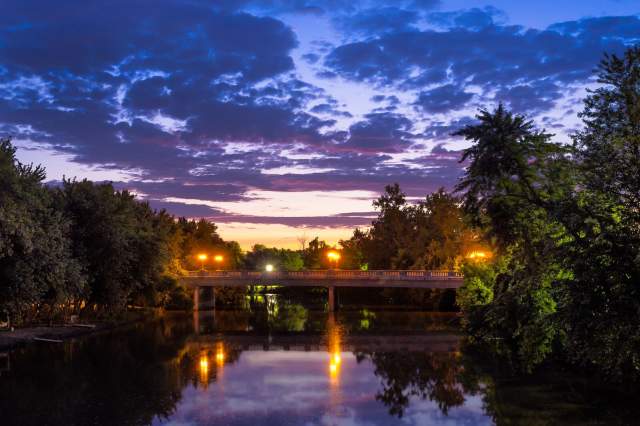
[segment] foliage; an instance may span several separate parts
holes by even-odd
[[[474,244],[474,235],[464,221],[463,213],[459,206],[459,200],[441,189],[415,204],[408,203],[398,184],[386,186],[385,191],[373,204],[379,211],[378,217],[366,232],[356,228],[351,239],[341,242],[346,264],[355,269],[364,267],[368,269],[453,269],[457,267],[464,252]]]
[[[622,57],[611,55],[604,58],[599,68],[598,82],[602,85],[587,97],[581,117],[585,128],[574,136],[575,155],[579,178],[578,189],[570,201],[560,205],[563,223],[574,237],[566,246],[568,266],[572,271],[574,284],[563,288],[562,298],[563,312],[562,320],[568,334],[567,344],[569,356],[575,361],[587,365],[595,365],[609,377],[640,379],[640,267],[640,47],[629,48]]]
[[[487,305],[492,302],[494,295],[493,290],[495,286],[496,272],[494,265],[490,264],[474,262],[465,262],[461,270],[464,275],[464,285],[458,292],[456,300],[458,304],[464,312],[468,312],[475,308]]]
[[[244,265],[246,269],[264,271],[267,264],[271,264],[276,270],[295,271],[301,270],[304,266],[303,258],[300,252],[286,249],[268,248],[264,245],[256,244],[250,252],[246,253],[244,260]]]
[[[302,254],[304,266],[308,269],[327,269],[326,258],[326,253],[329,247],[325,241],[321,241],[318,237],[316,237],[308,243]]]
[[[551,142],[551,135],[535,129],[531,122],[500,107],[493,112],[481,111],[478,124],[466,127],[458,133],[474,143],[462,156],[470,164],[457,190],[464,191],[463,206],[469,218],[495,245],[499,263],[483,266],[494,272],[484,276],[476,270],[467,271],[460,304],[464,312],[468,329],[475,338],[495,341],[500,350],[527,370],[542,362],[555,350],[575,363],[596,368],[612,380],[640,380],[640,287],[640,103],[640,47],[628,49],[623,57],[606,56],[600,66],[598,81],[603,85],[589,94],[581,116],[585,127],[575,134],[573,147],[567,148]]]
[[[79,263],[72,255],[70,236],[70,223],[53,205],[51,195],[41,184],[45,176],[43,168],[22,164],[15,158],[15,149],[8,139],[0,140],[0,241],[0,311],[5,310],[15,323],[36,316],[43,311],[47,311],[54,316],[62,305],[68,310],[77,309],[79,300],[88,293],[86,277]]]
[[[561,267],[556,260],[558,241],[566,235],[547,209],[553,199],[546,176],[555,172],[558,163],[564,164],[564,149],[550,141],[551,135],[537,130],[522,116],[511,114],[501,104],[494,112],[482,111],[478,114],[479,124],[466,127],[458,133],[474,143],[464,152],[462,161],[470,160],[469,168],[457,189],[465,192],[463,206],[472,223],[482,230],[486,239],[494,242],[497,260],[489,264],[479,266],[470,264],[465,267],[465,285],[460,294],[459,303],[466,315],[466,327],[475,338],[498,343],[496,347],[521,368],[529,370],[542,361],[551,350],[553,342],[561,334],[558,325],[552,321],[557,306],[551,295],[553,278]],[[556,187],[561,187],[565,183],[556,181]]]
[[[88,181],[64,180],[59,188],[42,185],[45,175],[43,167],[22,164],[15,158],[15,149],[8,140],[0,140],[0,222],[0,311],[6,311],[14,323],[42,320],[65,320],[70,313],[88,313],[111,316],[120,314],[130,305],[189,309],[192,303],[189,295],[178,283],[176,277],[193,266],[193,255],[201,250],[224,253],[225,266],[234,268],[242,263],[242,253],[237,242],[225,242],[218,236],[215,225],[205,220],[195,221],[182,218],[178,220],[164,211],[155,211],[126,191],[118,191],[109,183],[98,184]]]

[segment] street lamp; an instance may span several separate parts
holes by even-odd
[[[334,262],[333,263],[335,269],[337,266],[337,264],[341,257],[339,252],[335,251],[332,250],[327,253],[327,257],[330,263]]]
[[[204,263],[207,259],[208,258],[207,254],[202,253],[197,256],[198,260],[200,260],[201,264],[201,270],[205,271],[204,270]]]
[[[267,264],[265,267],[266,272],[273,272],[274,268],[275,267],[271,264]]]
[[[215,255],[214,257],[214,261],[217,263],[218,267],[219,270],[220,268],[220,266],[224,259],[225,258],[221,255]]]
[[[479,261],[483,261],[491,257],[491,252],[484,251],[480,250],[470,252],[467,256],[467,258],[472,260]]]

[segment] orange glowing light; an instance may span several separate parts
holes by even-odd
[[[198,260],[203,261],[207,260],[208,257],[207,254],[202,253],[197,256]]]
[[[224,259],[225,258],[221,255],[216,255],[214,258],[215,261],[218,262],[218,263],[223,261]]]
[[[487,259],[491,257],[491,253],[489,252],[481,251],[477,250],[479,251],[474,251],[470,252],[466,257],[470,259],[481,260]]]
[[[216,354],[216,360],[218,364],[220,364],[224,363],[225,357],[225,355],[223,351],[219,350]]]
[[[199,364],[199,366],[201,375],[205,376],[208,374],[209,364],[208,360],[205,354],[200,357]]]
[[[340,353],[336,352],[330,355],[329,366],[329,372],[331,383],[336,384],[338,379],[339,373],[339,369],[341,362],[341,358]]]
[[[327,254],[327,258],[331,261],[337,262],[340,258],[340,253],[339,253],[336,251],[329,251]]]

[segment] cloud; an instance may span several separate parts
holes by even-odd
[[[268,160],[224,155],[224,141],[243,141],[259,144],[324,143],[327,139],[320,130],[334,124],[332,120],[320,119],[303,111],[306,103],[324,95],[321,90],[290,75],[295,66],[289,52],[297,46],[297,39],[292,30],[277,19],[254,16],[243,12],[215,11],[202,2],[169,2],[149,13],[148,8],[118,0],[102,6],[88,1],[72,8],[39,1],[17,2],[9,1],[0,20],[0,54],[5,72],[0,74],[0,115],[5,128],[24,129],[26,124],[43,136],[40,141],[73,155],[76,161],[122,169],[135,169],[152,178],[188,176],[195,172],[217,175],[230,165],[246,169]]]
[[[402,31],[415,29],[415,25],[419,19],[419,13],[416,11],[402,9],[395,7],[378,7],[373,9],[366,9],[352,15],[342,16],[336,19],[336,25],[342,30],[351,33],[357,33],[367,35],[372,35],[379,34],[390,31]]]
[[[512,111],[523,113],[534,113],[549,110],[554,106],[556,100],[562,96],[562,92],[559,86],[552,81],[546,80],[542,80],[527,84],[516,85],[500,89],[496,94],[495,99],[506,104]]]
[[[409,119],[401,115],[390,113],[370,113],[365,116],[365,120],[353,124],[349,129],[349,136],[345,143],[341,144],[339,148],[344,148],[362,152],[398,152],[405,149],[413,135],[410,132],[413,125]]]
[[[471,117],[463,117],[463,118],[451,120],[447,122],[437,121],[432,122],[425,130],[423,134],[425,138],[433,140],[450,139],[451,135],[465,126],[474,124],[478,121]]]
[[[132,181],[115,183],[120,188],[130,188],[145,196],[154,206],[180,214],[246,221],[321,226],[332,221],[348,227],[365,217],[328,214],[325,221],[301,213],[300,219],[282,219],[285,215],[265,209],[253,215],[218,209],[210,202],[246,203],[254,190],[279,192],[359,190],[377,194],[384,185],[397,180],[413,197],[456,182],[461,170],[450,134],[472,121],[474,107],[504,101],[512,110],[538,115],[546,127],[575,126],[554,112],[573,90],[585,86],[603,52],[618,52],[640,39],[640,19],[636,16],[588,18],[558,23],[541,30],[506,24],[506,15],[493,7],[434,12],[440,1],[299,0],[169,1],[52,2],[43,0],[4,0],[0,17],[0,131],[84,166],[97,166],[109,176],[129,176]],[[166,201],[172,198],[202,201],[194,204]],[[326,27],[307,26],[313,20],[326,23]]]
[[[419,93],[418,98],[415,103],[420,109],[426,112],[439,113],[456,110],[462,108],[473,97],[473,93],[468,93],[456,86],[451,84],[449,84],[427,91],[423,91]]]
[[[486,6],[483,8],[475,8],[449,12],[433,12],[428,15],[428,19],[431,23],[445,28],[452,27],[457,27],[472,30],[479,30],[505,21],[507,19],[503,11],[491,6]]]
[[[515,84],[527,84],[542,79],[548,79],[562,84],[583,83],[590,77],[603,52],[620,52],[640,35],[640,18],[631,16],[622,18],[592,18],[555,25],[546,30],[526,29],[517,26],[497,25],[481,26],[465,20],[458,23],[472,26],[450,28],[442,31],[420,30],[390,32],[367,40],[350,42],[336,47],[325,57],[324,64],[328,70],[346,79],[370,83],[380,87],[394,87],[404,89],[420,89],[426,84],[451,84],[461,89],[474,85],[489,90]]]

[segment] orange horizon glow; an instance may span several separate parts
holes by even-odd
[[[353,234],[355,227],[296,227],[279,224],[264,224],[231,222],[226,223],[216,223],[218,226],[218,232],[223,239],[229,241],[237,241],[243,251],[250,251],[255,244],[262,244],[268,247],[272,247],[296,250],[301,249],[300,237],[305,236],[308,242],[316,237],[326,242],[331,246],[337,245],[339,241],[349,239]]]

